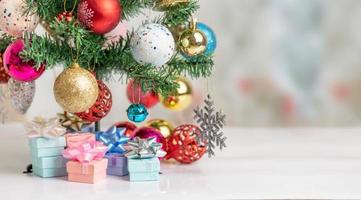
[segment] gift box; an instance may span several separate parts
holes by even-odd
[[[91,133],[77,133],[73,134],[67,134],[66,137],[66,144],[68,148],[74,148],[79,146],[87,142],[95,142],[96,140],[95,135]]]
[[[39,168],[47,169],[56,168],[65,168],[67,160],[61,156],[52,156],[50,157],[32,157],[32,163],[33,167],[35,166]]]
[[[160,162],[158,158],[156,157],[152,157],[154,158],[145,158],[141,159],[137,158],[128,158],[128,165],[129,177],[130,181],[155,181],[159,180]]]
[[[33,174],[45,178],[49,177],[53,177],[66,176],[66,160],[61,156],[64,149],[66,145],[65,137],[60,137],[52,138],[38,137],[29,139],[29,144],[31,153],[31,157],[33,169]]]
[[[65,138],[63,137],[53,138],[51,139],[43,137],[35,137],[37,138],[33,138],[29,139],[29,144],[32,157],[44,157],[57,156],[62,155],[62,151],[66,145]]]
[[[124,156],[120,154],[108,154],[104,157],[108,159],[108,163],[107,174],[110,175],[120,176],[124,176],[128,175],[128,169],[127,158]]]
[[[72,161],[68,161],[66,165],[66,170],[68,173],[68,180],[73,182],[88,183],[95,183],[99,181],[100,181],[106,177],[106,171],[108,163],[108,159],[102,159],[100,160],[93,160],[89,162],[83,162]]]
[[[61,168],[42,168],[34,167],[33,165],[33,173],[38,176],[41,177],[45,178],[56,177],[61,177],[66,176],[67,172],[65,167]]]

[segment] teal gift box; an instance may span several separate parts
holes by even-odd
[[[38,138],[33,138],[29,140],[29,144],[31,152],[32,157],[42,157],[57,156],[62,155],[63,150],[66,145],[65,137],[60,137],[52,139],[50,139],[42,137],[36,137]]]
[[[42,168],[34,167],[33,165],[33,173],[38,176],[43,178],[58,177],[66,176],[67,174],[66,168],[65,167],[61,168]]]
[[[141,159],[128,159],[128,165],[129,177],[130,181],[155,181],[159,180],[160,162],[158,158],[154,157],[155,158]]]
[[[52,168],[64,168],[66,165],[67,160],[64,157],[60,156],[52,156],[50,157],[32,157],[32,161],[33,167],[35,166],[39,168],[47,169]]]
[[[50,139],[42,137],[35,138],[30,138],[29,143],[31,153],[31,157],[33,169],[33,174],[44,178],[49,177],[54,177],[65,176],[67,175],[66,168],[66,160],[62,156],[62,152],[66,146],[66,142],[65,137],[61,137],[55,138]]]

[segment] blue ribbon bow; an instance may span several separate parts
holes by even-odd
[[[126,151],[123,145],[124,145],[128,142],[129,138],[125,136],[125,133],[126,129],[124,128],[117,128],[116,126],[112,126],[106,131],[102,131],[96,132],[96,139],[99,141],[103,142],[108,148],[108,153],[117,153],[124,154]]]

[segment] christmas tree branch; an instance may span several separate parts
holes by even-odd
[[[6,34],[2,34],[0,37],[0,52],[4,52],[8,46],[14,39],[13,37]]]
[[[183,23],[188,21],[192,16],[199,8],[198,1],[194,0],[192,0],[188,3],[175,5],[175,6],[169,8],[164,14],[163,20],[163,24],[169,27],[172,27]]]
[[[47,35],[43,36],[32,35],[31,37],[26,38],[26,44],[25,49],[20,55],[26,60],[34,60],[38,67],[42,63],[46,63],[46,67],[50,68],[59,63],[69,66],[74,61],[78,62],[82,67],[95,71],[98,78],[105,80],[109,80],[115,75],[119,75],[122,77],[131,78],[140,83],[144,90],[153,90],[165,96],[173,91],[178,87],[174,80],[180,75],[189,75],[194,78],[206,77],[211,74],[213,67],[212,57],[203,55],[185,59],[176,56],[166,65],[159,69],[152,66],[144,66],[136,62],[131,53],[130,42],[134,34],[129,33],[127,37],[105,47],[106,37],[94,34],[85,28],[76,20],[69,22],[56,20],[57,15],[65,11],[73,11],[73,16],[76,16],[77,11],[76,7],[79,0],[66,0],[66,4],[61,0],[26,0],[28,8],[28,12],[35,12],[48,25],[47,27],[53,37]],[[188,3],[183,3],[167,8],[159,21],[166,26],[171,27],[189,21],[190,18],[199,7],[197,0],[192,0]],[[153,9],[157,0],[120,0],[122,7],[122,19],[128,19],[141,13],[143,9]]]
[[[171,61],[168,63],[168,67],[169,66],[175,69],[175,70],[178,75],[182,75],[182,74],[191,76],[193,78],[208,77],[212,74],[213,66],[214,68],[214,63],[211,56],[201,55],[199,55],[194,57],[188,58],[182,58],[176,57]]]

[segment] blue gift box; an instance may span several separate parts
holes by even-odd
[[[62,152],[66,146],[66,142],[65,137],[61,137],[55,138],[50,139],[42,137],[36,137],[38,138],[33,138],[29,140],[29,144],[31,153],[31,157],[33,168],[33,174],[44,178],[49,177],[54,177],[65,176],[67,175],[66,168],[66,160],[62,156]]]
[[[108,160],[108,164],[107,173],[109,175],[121,176],[125,176],[128,175],[128,169],[127,158],[120,154],[108,154],[105,156]]]
[[[147,172],[141,173],[143,172],[134,173],[130,173],[129,176],[129,180],[132,181],[158,181],[159,179],[159,173],[158,171],[156,172]]]
[[[58,177],[67,176],[67,173],[66,168],[48,168],[44,169],[44,168],[33,167],[33,173],[38,176],[41,177],[45,178],[54,177]]]
[[[130,181],[155,181],[159,180],[160,162],[158,158],[154,157],[155,158],[141,159],[128,159],[128,168]]]
[[[32,157],[32,163],[33,167],[41,168],[45,169],[58,168],[65,168],[67,160],[61,156],[53,156],[49,157]]]
[[[66,146],[66,142],[65,137],[61,137],[55,138],[50,139],[42,137],[38,137],[36,138],[31,138],[29,141],[29,146],[32,148],[38,149],[41,148],[47,148],[60,147],[64,147]]]
[[[64,150],[64,147],[56,147],[52,148],[47,148],[35,149],[31,149],[31,153],[32,157],[43,157],[58,156],[62,155],[62,151]]]
[[[62,155],[62,152],[65,146],[66,146],[66,142],[65,137],[60,137],[52,139],[50,139],[42,137],[36,137],[38,138],[33,138],[29,140],[29,144],[32,157],[42,157],[57,156]]]

